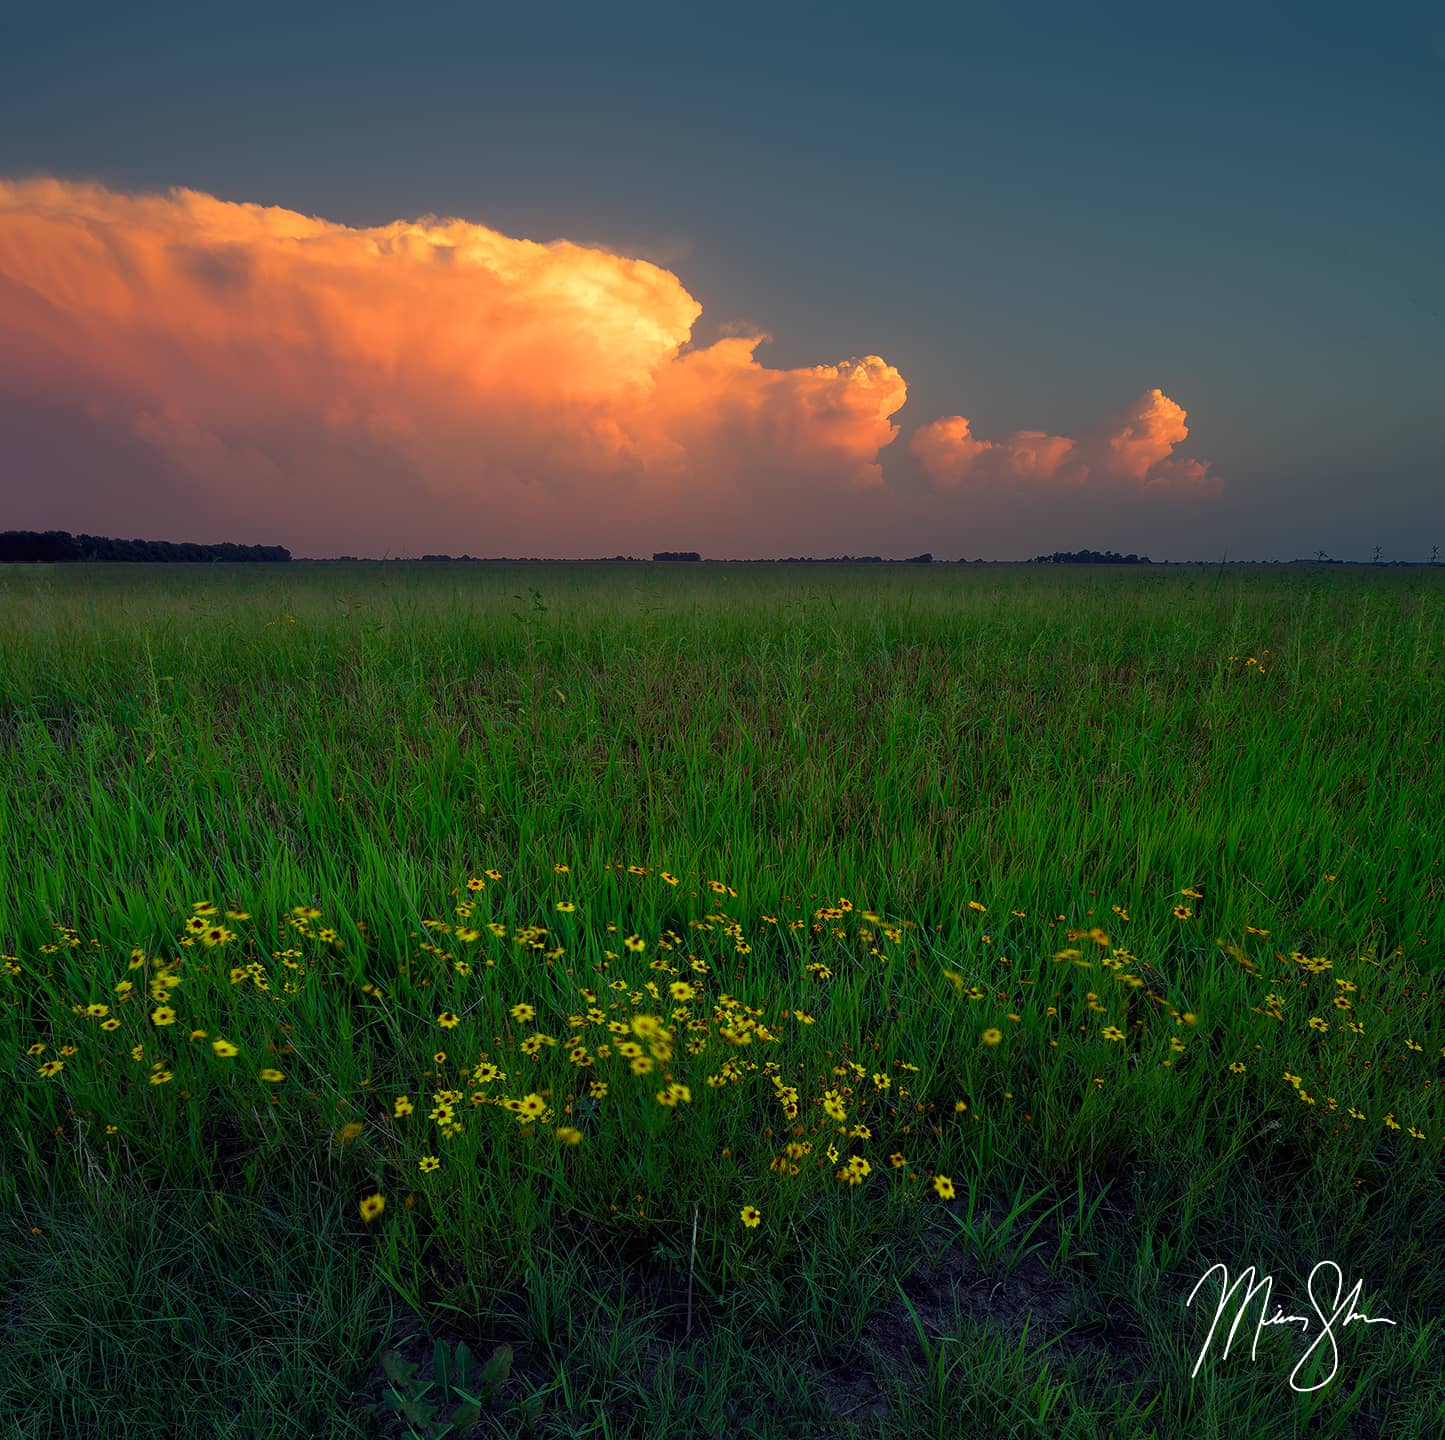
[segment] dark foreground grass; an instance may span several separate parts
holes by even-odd
[[[401,1435],[384,1358],[396,1351],[441,1400],[436,1340],[512,1354],[476,1433],[559,1435],[1437,1435],[1441,1411],[1442,1105],[1440,716],[1444,591],[1436,573],[776,569],[97,566],[0,568],[0,1052],[5,1058],[0,1435]],[[1196,1374],[1220,1292],[1213,1264],[1275,1276],[1271,1307],[1312,1322],[1257,1327],[1258,1297],[1225,1357],[1232,1305]],[[1337,1263],[1364,1321],[1323,1334],[1306,1282],[1319,1261]]]

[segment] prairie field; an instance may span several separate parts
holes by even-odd
[[[296,563],[289,564],[0,566],[0,1326],[0,1436],[692,1435],[1439,1436],[1445,1213],[1444,571],[1336,567]],[[1274,1301],[1310,1326],[1244,1323],[1226,1356],[1213,1265],[1274,1276]],[[1324,1325],[1318,1263],[1334,1261],[1370,1323]]]

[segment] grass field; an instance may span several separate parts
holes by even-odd
[[[1444,1411],[1445,1051],[1442,699],[1445,574],[1334,569],[318,565],[0,567],[0,1043],[5,1101],[0,1189],[0,1436],[297,1436],[430,1435],[475,1393],[478,1435],[1438,1436]],[[1311,1322],[1259,1330],[1260,1299],[1223,1355],[1238,1296],[1194,1375],[1221,1294],[1214,1264],[1275,1276],[1274,1304]],[[1373,1324],[1322,1326],[1306,1287],[1318,1262],[1335,1262]],[[493,1365],[483,1384],[454,1374],[457,1342]]]

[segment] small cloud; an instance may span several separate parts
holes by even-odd
[[[916,430],[908,447],[936,488],[947,491],[1045,493],[1134,489],[1141,493],[1182,492],[1216,494],[1224,487],[1221,477],[1209,474],[1209,462],[1183,459],[1172,452],[1189,436],[1184,409],[1157,388],[1144,393],[1130,406],[1102,419],[1077,437],[1055,436],[1039,431],[1019,431],[1001,441],[982,440],[973,435],[969,419],[957,415],[939,419]]]

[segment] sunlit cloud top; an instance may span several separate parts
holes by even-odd
[[[98,185],[44,178],[0,183],[0,387],[53,415],[74,411],[98,438],[122,436],[171,476],[171,509],[194,530],[257,517],[267,538],[332,554],[339,535],[473,553],[600,554],[665,546],[677,536],[731,536],[734,553],[752,553],[815,552],[815,515],[857,505],[860,516],[947,503],[954,492],[997,496],[1132,485],[1138,492],[1218,493],[1207,463],[1174,454],[1188,434],[1182,407],[1156,389],[1076,438],[1023,430],[1000,442],[977,440],[962,415],[924,424],[889,464],[918,463],[925,492],[884,474],[908,390],[900,371],[878,354],[783,370],[758,362],[765,333],[730,334],[700,349],[690,343],[702,308],[670,270],[595,247],[513,238],[476,222],[430,217],[359,229],[275,207],[224,201],[191,189],[131,196]]]

